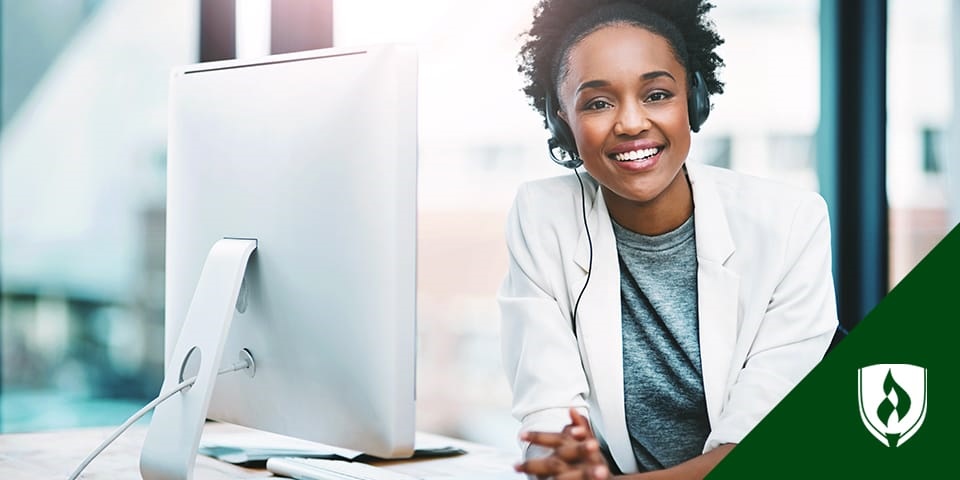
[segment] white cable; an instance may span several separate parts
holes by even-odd
[[[90,453],[68,478],[68,480],[76,480],[85,468],[104,450],[133,424],[158,405],[177,393],[193,385],[198,377],[194,376],[185,380],[169,391],[160,395],[130,417],[93,451]],[[218,375],[246,369],[252,366],[246,361],[242,361],[218,372]]]

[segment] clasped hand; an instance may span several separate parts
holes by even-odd
[[[570,413],[571,422],[560,433],[538,432],[523,432],[519,438],[532,444],[552,449],[552,453],[545,457],[528,460],[515,466],[516,471],[536,476],[540,479],[571,480],[606,480],[611,478],[610,470],[602,453],[599,444],[586,418],[579,414],[575,409],[571,408]]]

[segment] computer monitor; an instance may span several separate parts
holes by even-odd
[[[415,429],[417,118],[417,74],[415,50],[403,45],[383,45],[356,49],[335,48],[271,56],[253,60],[204,63],[177,69],[171,77],[167,183],[165,391],[197,371],[197,384],[160,405],[154,413],[140,459],[143,478],[188,478],[192,470],[205,417],[390,458],[412,455]],[[255,360],[255,374],[216,375],[217,370],[234,363],[245,349]]]

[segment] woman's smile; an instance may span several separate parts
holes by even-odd
[[[640,172],[654,169],[664,150],[663,145],[656,142],[644,141],[634,141],[623,143],[616,146],[607,153],[607,157],[614,161],[619,167],[629,172]]]

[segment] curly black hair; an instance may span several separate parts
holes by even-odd
[[[644,28],[665,38],[672,48],[679,63],[689,72],[700,71],[709,94],[723,93],[723,83],[717,78],[717,70],[723,66],[723,61],[714,51],[723,42],[706,15],[715,5],[704,0],[542,0],[534,9],[534,18],[531,28],[524,36],[525,41],[520,51],[518,71],[526,77],[526,84],[523,90],[529,97],[531,105],[544,116],[545,110],[545,97],[550,88],[555,96],[555,90],[566,69],[566,55],[572,45],[590,33],[604,26],[617,23],[630,23]]]

